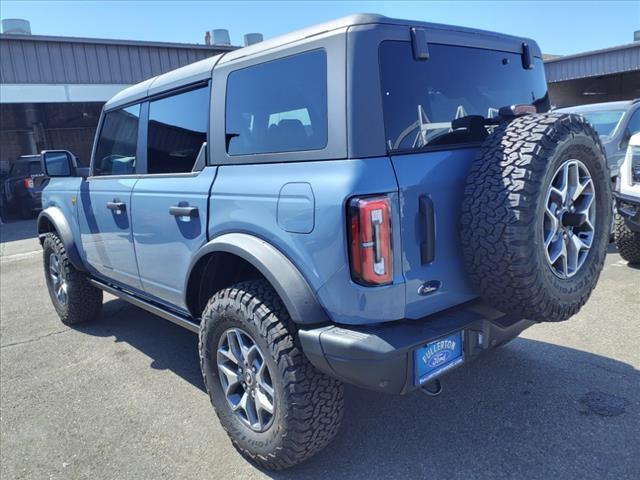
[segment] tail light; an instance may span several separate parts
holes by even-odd
[[[349,201],[348,212],[351,275],[354,281],[366,285],[384,285],[392,282],[393,276],[393,256],[391,230],[391,202],[387,196],[375,196],[377,197],[354,198]]]
[[[28,177],[23,179],[23,184],[25,188],[29,189],[34,188],[34,182],[32,178],[30,177]]]

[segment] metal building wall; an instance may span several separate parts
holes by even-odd
[[[640,70],[640,41],[634,43],[602,50],[551,59],[545,62],[545,72],[549,83],[571,80],[581,78],[600,76],[632,71]]]
[[[133,84],[159,74],[232,49],[234,47],[127,41],[38,36],[0,35],[0,83],[7,84]]]

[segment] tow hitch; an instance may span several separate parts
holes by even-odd
[[[439,379],[434,379],[421,387],[420,391],[426,395],[431,397],[435,397],[441,394],[443,390],[442,385]]]

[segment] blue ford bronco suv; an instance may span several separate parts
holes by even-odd
[[[100,315],[103,290],[197,333],[204,383],[220,422],[241,454],[267,469],[283,469],[318,453],[337,433],[343,412],[343,382],[396,395],[417,390],[438,394],[441,375],[512,339],[533,323],[566,320],[587,301],[603,265],[611,221],[610,175],[597,134],[581,116],[548,112],[549,102],[540,50],[533,40],[470,29],[357,14],[200,61],[129,87],[107,102],[100,119],[89,172],[80,171],[71,152],[43,151],[41,160],[49,178],[38,225],[49,295],[64,324],[82,323]]]

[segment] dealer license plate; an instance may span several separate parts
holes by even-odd
[[[414,351],[415,377],[415,384],[423,384],[437,377],[446,371],[458,365],[464,361],[463,340],[463,331],[457,332],[440,338]]]

